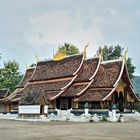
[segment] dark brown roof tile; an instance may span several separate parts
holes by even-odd
[[[17,87],[18,88],[23,87],[27,84],[33,73],[35,68],[31,68],[27,69],[25,74],[23,78]]]
[[[81,63],[83,57],[82,53],[81,55],[78,55],[67,57],[62,60],[56,61],[52,60],[44,61],[38,63],[34,74],[32,78],[31,77],[30,81],[34,81],[45,80],[57,78],[68,77],[73,75],[79,67]]]
[[[89,90],[84,93],[86,94],[84,94],[78,98],[76,100],[80,102],[81,100],[81,102],[84,101],[100,101],[108,95],[111,91],[112,90],[99,90],[95,91],[97,90],[93,91]]]

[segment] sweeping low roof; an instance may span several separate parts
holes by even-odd
[[[22,90],[23,94],[21,101],[20,99],[20,104],[27,104],[38,103],[38,99],[36,99],[41,97],[39,96],[43,96],[48,100],[53,100],[59,97],[74,97],[75,101],[102,101],[104,100],[114,92],[118,85],[121,79],[126,83],[126,86],[131,86],[131,90],[129,87],[129,94],[136,100],[138,100],[133,90],[129,76],[127,71],[127,67],[124,60],[122,59],[113,60],[109,61],[101,61],[101,56],[96,57],[88,59],[84,59],[83,55],[81,54],[82,55],[77,55],[68,57],[58,61],[51,60],[38,62],[34,72],[31,77],[32,78],[28,78],[28,84],[26,84]],[[30,101],[29,99],[30,96]]]

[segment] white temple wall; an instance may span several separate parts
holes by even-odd
[[[19,114],[40,114],[40,105],[21,105],[23,106],[19,106]]]

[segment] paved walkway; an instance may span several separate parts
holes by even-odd
[[[17,121],[5,120],[0,119],[0,140],[140,140],[140,122],[114,123],[82,123],[62,122],[44,122],[46,123],[40,122],[21,122]]]

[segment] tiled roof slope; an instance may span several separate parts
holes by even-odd
[[[0,98],[4,98],[9,95],[7,94],[11,92],[7,89],[0,89]]]
[[[56,61],[52,60],[44,61],[38,63],[34,74],[32,78],[29,80],[32,81],[46,80],[51,79],[60,78],[72,76],[76,71],[78,68],[82,60],[83,56],[83,54],[79,55],[78,55],[67,57],[62,60]]]
[[[15,99],[18,95],[18,97],[22,95],[23,91],[22,92],[23,88],[18,88],[3,101],[6,103],[11,103],[13,99]]]
[[[89,80],[92,76],[92,74],[93,76],[97,68],[99,61],[100,58],[98,57],[96,57],[94,58],[84,60],[83,65],[80,71],[79,72],[77,77],[74,81],[74,82],[89,81]]]
[[[95,73],[95,72],[97,69],[100,59],[101,58],[97,57],[95,58],[84,60],[84,61],[83,65],[79,72],[77,77],[74,81],[72,85],[61,95],[64,96],[69,96],[67,97],[73,96],[80,92],[87,87],[87,86],[91,80],[90,79]],[[85,82],[84,84],[82,83]]]
[[[111,91],[112,90],[99,90],[91,91],[93,90],[89,90],[87,91],[81,96],[76,100],[81,101],[100,101],[108,95]]]
[[[38,97],[40,97],[37,95],[46,95],[46,97],[50,97],[49,99],[58,94],[62,91],[61,89],[68,84],[71,80],[65,80],[65,79],[60,81],[54,82],[55,81],[51,82],[44,81],[42,82],[30,82],[26,87],[24,90],[24,93],[22,98],[20,102],[20,104],[24,104],[26,101],[28,104],[32,104],[32,102],[33,98],[32,99],[31,98],[29,102],[28,98],[29,97],[25,95],[29,92],[31,97],[33,97],[34,97],[34,96],[30,94],[35,94],[37,98]]]
[[[122,68],[123,64],[123,61],[121,60],[117,60],[119,61],[110,61],[106,63],[103,62],[101,63],[97,73],[95,77],[93,82],[92,82],[88,88],[83,94],[84,95],[82,95],[75,100],[81,101],[85,101],[89,99],[91,101],[100,101],[106,97],[114,88],[115,87],[113,87],[116,82],[117,81],[119,76],[121,73]],[[112,90],[108,90],[108,88],[112,88]],[[104,88],[103,90],[101,89]],[[93,89],[95,90],[90,90]]]
[[[20,99],[23,93],[23,89],[27,84],[29,80],[34,72],[35,68],[31,68],[27,69],[23,78],[17,87],[17,89],[5,99],[5,102],[9,103],[7,102],[13,102],[13,100],[18,102]],[[13,99],[17,98],[16,99],[16,100]]]
[[[38,92],[42,93],[43,90],[43,92],[46,91],[54,91],[58,90],[56,91],[60,90],[70,82],[70,80],[64,80],[62,81],[56,82],[52,82],[46,83],[48,82],[40,83],[36,82],[35,84],[35,82],[28,84],[24,90],[24,92],[33,91],[34,92]]]
[[[117,80],[120,74],[122,67],[122,65],[123,61],[117,61],[115,62],[111,62],[103,64],[101,64],[97,73],[94,79],[94,81],[90,86],[89,88],[93,87],[95,88],[97,88],[101,87],[100,88],[104,87],[108,88],[106,87],[113,87],[113,86]]]
[[[33,73],[35,68],[31,68],[27,69],[25,74],[23,78],[17,87],[18,88],[22,88],[27,84]]]
[[[84,94],[76,98],[75,101],[100,101],[104,100],[110,95],[114,92],[117,86],[116,84],[116,87],[114,87],[115,83],[119,80],[123,79],[124,81],[127,85],[127,90],[130,96],[134,98],[135,100],[139,100],[138,99],[135,94],[131,86],[131,84],[127,70],[126,65],[123,60],[117,60],[119,61],[114,61],[102,62],[96,75],[94,80],[89,87],[84,93]],[[120,76],[120,79],[119,78]]]
[[[31,94],[36,94],[36,97],[40,97],[37,95],[45,95],[45,97],[50,99],[51,101],[51,98],[54,98],[59,95],[64,91],[66,90],[62,89],[68,85],[70,86],[70,82],[72,84],[73,79],[74,79],[77,72],[80,71],[81,67],[83,63],[83,54],[81,55],[77,55],[68,57],[63,59],[64,60],[54,61],[52,60],[43,62],[39,62],[36,68],[35,72],[32,77],[29,83],[24,89],[24,94],[20,102],[20,104],[29,103],[27,104],[32,104],[32,101],[34,97]],[[29,91],[30,93],[30,95],[29,96],[32,97],[31,101],[28,100],[28,96],[26,96],[26,95]]]

